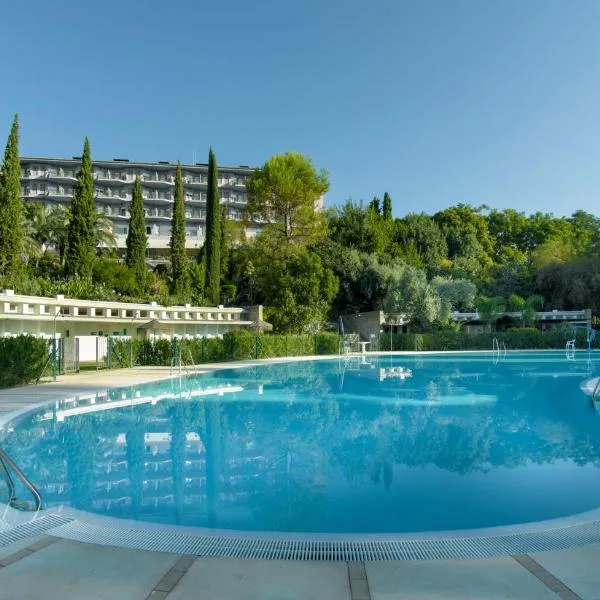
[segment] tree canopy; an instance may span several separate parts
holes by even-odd
[[[272,156],[263,166],[252,173],[247,182],[248,202],[247,210],[250,217],[266,224],[266,228],[271,229],[273,237],[287,243],[296,242],[307,244],[317,241],[325,235],[326,227],[323,211],[317,211],[317,203],[329,188],[328,174],[325,170],[317,171],[308,158],[296,151]]]

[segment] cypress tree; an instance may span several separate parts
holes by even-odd
[[[90,278],[96,253],[96,237],[95,232],[96,212],[92,166],[89,140],[85,137],[81,168],[77,175],[77,179],[71,204],[65,264],[67,275],[71,277]]]
[[[228,211],[226,206],[221,206],[220,215],[220,273],[221,283],[227,275],[229,268],[230,238],[230,235],[228,229]]]
[[[385,220],[392,220],[392,203],[391,198],[386,191],[383,198],[383,209],[382,213]]]
[[[220,299],[221,242],[220,203],[218,184],[218,169],[215,156],[211,147],[209,153],[207,199],[206,228],[206,240],[205,244],[206,252],[206,285],[205,294],[209,302],[218,304]]]
[[[186,220],[184,200],[184,191],[181,167],[180,163],[178,163],[176,174],[174,193],[174,202],[171,225],[171,232],[170,249],[171,259],[172,293],[179,295],[185,295],[189,293],[189,283],[187,266],[186,243],[186,231],[185,226]]]
[[[24,251],[24,232],[23,227],[24,205],[21,195],[20,177],[21,172],[18,143],[18,115],[15,115],[7,143],[2,166],[0,170],[0,274],[12,279],[16,278],[20,273],[24,265],[23,255]]]
[[[374,197],[370,203],[369,202],[369,207],[373,212],[377,214],[381,214],[381,211],[380,200],[378,197]]]
[[[136,176],[133,188],[128,232],[126,242],[127,253],[126,256],[126,263],[131,270],[135,273],[136,279],[141,290],[145,289],[146,275],[146,260],[147,238],[143,200],[142,186],[139,176]]]

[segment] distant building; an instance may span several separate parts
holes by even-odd
[[[149,304],[70,299],[58,294],[55,298],[17,295],[11,290],[0,290],[0,336],[9,335],[29,334],[44,337],[53,337],[54,333],[59,337],[98,336],[121,336],[169,338],[174,336],[190,338],[201,337],[219,337],[231,330],[251,327],[261,307],[241,308],[178,306],[161,306],[154,302]]]
[[[141,179],[146,213],[146,225],[148,237],[148,258],[159,259],[167,255],[171,232],[171,222],[176,164],[165,162],[152,163],[132,162],[126,159],[115,159],[111,161],[93,161],[94,184],[98,211],[104,213],[112,222],[118,248],[125,249],[129,218],[129,209],[132,197],[132,187],[137,174]],[[22,157],[22,194],[25,202],[39,202],[49,207],[61,204],[69,205],[72,199],[76,176],[81,164],[78,158],[73,159]],[[204,242],[206,211],[208,168],[206,164],[197,163],[193,165],[182,165],[186,212],[186,247],[191,250],[200,248]],[[242,221],[247,203],[246,180],[254,169],[243,165],[236,167],[218,166],[221,205],[227,207],[228,217],[234,221]],[[260,229],[260,223],[249,223],[245,234],[252,238]]]
[[[345,315],[340,318],[341,325],[345,333],[357,333],[364,341],[370,341],[381,333],[406,333],[410,328],[410,321],[405,315],[399,314],[391,315],[381,311],[371,311],[367,312]],[[550,331],[566,324],[570,326],[591,326],[591,309],[582,309],[569,311],[554,310],[537,312],[535,327],[543,331]],[[488,331],[488,326],[481,318],[478,312],[457,312],[451,314],[450,318],[460,324],[461,330],[470,333],[476,333]],[[518,324],[521,319],[521,312],[505,312],[500,317],[510,319]]]
[[[550,331],[565,325],[572,326],[590,326],[592,316],[591,309],[581,309],[566,311],[562,310],[540,311],[536,312],[536,318],[535,327],[543,331]],[[471,333],[483,332],[488,330],[488,326],[481,318],[478,312],[457,312],[452,313],[451,318],[460,323],[462,330]],[[521,320],[522,316],[522,312],[506,312],[499,316],[502,319],[509,319],[518,324]]]

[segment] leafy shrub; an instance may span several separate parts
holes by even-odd
[[[35,380],[40,376],[49,355],[49,348],[46,340],[27,335],[22,335],[14,337],[6,337],[0,338],[0,387],[8,387],[25,384]]]
[[[226,332],[223,337],[223,344],[224,354],[227,358],[227,360],[247,360],[255,357],[255,350],[256,346],[255,341],[255,337],[249,331],[243,330]]]
[[[323,332],[317,334],[315,337],[315,354],[322,355],[337,354],[339,351],[339,337],[337,334],[329,332]]]
[[[574,337],[573,333],[558,330],[545,332],[532,328],[517,328],[503,332],[472,333],[447,331],[431,333],[414,333],[394,335],[392,342],[394,350],[414,351],[487,350],[491,350],[494,338],[506,345],[507,349],[563,349],[567,340]],[[390,350],[390,339],[389,334],[380,335],[380,350]],[[576,336],[576,345],[581,348],[587,346],[585,331],[579,331]]]
[[[130,367],[131,357],[135,366],[169,366],[174,357],[178,356],[179,348],[173,344],[180,344],[183,362],[190,362],[190,356],[195,364],[239,360],[249,360],[259,358],[270,358],[290,356],[300,356],[318,354],[336,354],[339,350],[339,337],[333,333],[320,333],[315,336],[304,334],[291,335],[261,334],[256,336],[245,330],[238,330],[225,333],[222,338],[205,338],[189,340],[178,340],[174,342],[165,339],[155,340],[135,340],[131,343],[128,339],[111,339],[110,345],[111,367],[116,368]]]

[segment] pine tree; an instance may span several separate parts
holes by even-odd
[[[391,198],[386,191],[383,198],[383,209],[382,213],[385,220],[392,221],[392,203]]]
[[[209,302],[214,304],[218,304],[220,299],[220,280],[221,260],[220,256],[221,244],[220,203],[218,185],[218,169],[215,156],[211,147],[209,153],[207,200],[206,233],[206,240],[205,244],[206,252],[206,285],[205,294]]]
[[[144,291],[146,282],[146,260],[147,238],[143,200],[142,186],[139,176],[136,176],[133,188],[128,232],[126,242],[127,253],[126,254],[126,262],[130,269],[134,271],[140,290]]]
[[[65,265],[67,275],[71,277],[90,278],[96,254],[96,208],[95,204],[93,175],[89,141],[86,136],[84,146],[80,170],[77,175],[77,179],[71,204]]]
[[[181,167],[180,163],[178,163],[176,174],[174,193],[174,202],[171,225],[171,239],[170,243],[171,263],[172,292],[180,296],[185,296],[189,294],[189,275],[187,267],[186,240],[186,220],[184,200],[184,191]]]
[[[23,256],[24,250],[24,232],[23,228],[24,210],[24,204],[21,195],[20,177],[21,173],[18,144],[18,115],[15,115],[6,147],[3,164],[0,170],[0,274],[14,280],[22,271],[24,264]]]

